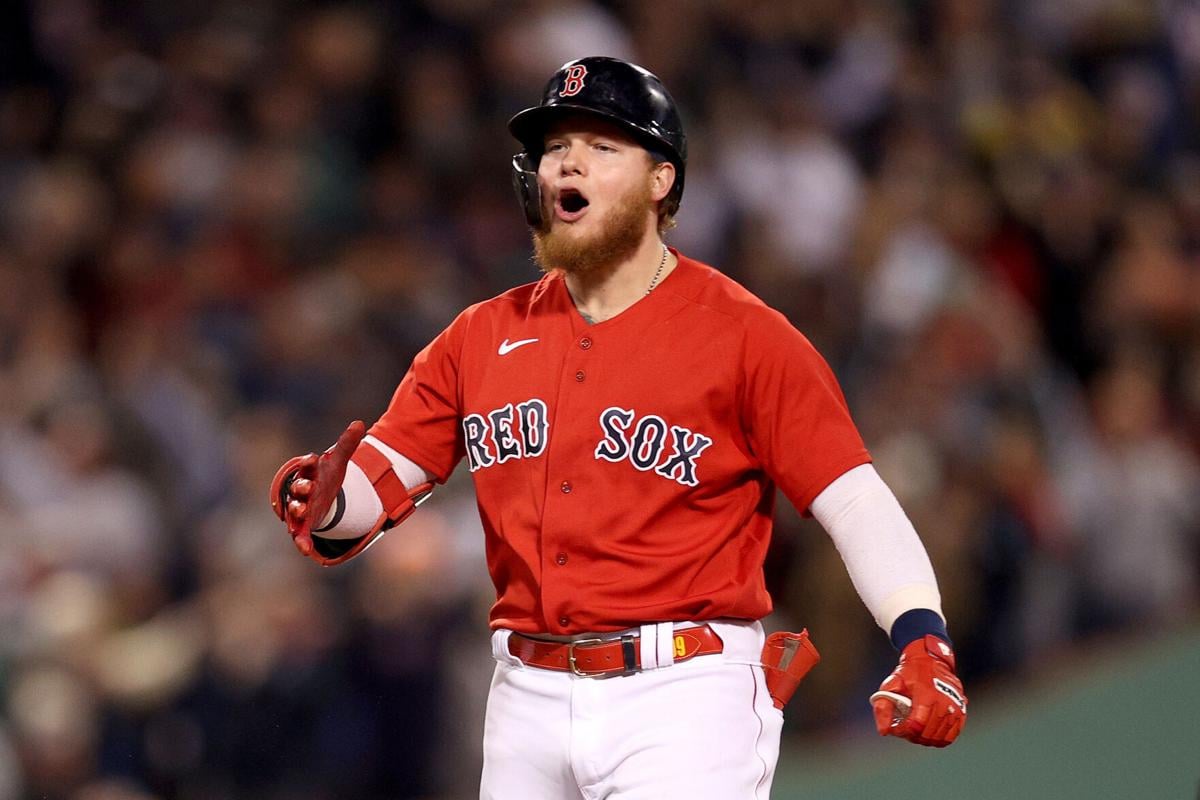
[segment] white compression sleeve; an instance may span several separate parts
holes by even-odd
[[[342,487],[343,513],[337,524],[327,530],[316,531],[319,536],[332,539],[356,539],[366,535],[373,530],[383,511],[382,503],[364,472],[354,463],[350,461]],[[385,456],[406,488],[410,490],[434,479],[424,469],[373,436],[364,437],[363,443],[373,447]],[[321,526],[328,525],[337,512],[336,502]]]
[[[928,608],[942,616],[940,594],[928,555],[913,526],[893,493],[870,463],[849,470],[834,481],[814,499],[810,507],[812,514],[828,532],[845,564],[855,589],[881,628],[887,633],[901,614],[914,608]]]

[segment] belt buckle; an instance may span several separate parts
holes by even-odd
[[[590,638],[571,641],[567,643],[568,664],[570,670],[574,675],[582,677],[589,677],[593,675],[602,674],[599,672],[585,672],[579,669],[576,664],[575,647],[582,645],[604,644],[604,640],[599,638]]]

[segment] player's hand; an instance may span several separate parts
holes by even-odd
[[[936,636],[927,635],[908,644],[901,653],[899,664],[871,698],[877,729],[880,735],[893,735],[925,746],[946,747],[957,738],[965,722],[968,702],[961,682],[955,672],[955,657],[949,645]]]
[[[349,460],[366,434],[366,424],[356,420],[349,425],[332,447],[320,454],[311,453],[291,459],[280,468],[271,484],[270,497],[273,510],[284,522],[295,545],[302,555],[311,557],[313,553],[312,529],[323,520],[335,500],[343,482]]]

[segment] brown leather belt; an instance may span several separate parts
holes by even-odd
[[[591,638],[565,642],[538,639],[514,632],[509,639],[508,651],[525,664],[545,669],[571,672],[579,676],[588,677],[635,673],[641,670],[639,634],[629,634],[610,640]],[[672,642],[675,662],[686,661],[696,656],[716,654],[723,652],[723,643],[718,634],[707,625],[675,629]]]

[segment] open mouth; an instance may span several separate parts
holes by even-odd
[[[589,203],[586,197],[575,188],[567,188],[560,191],[556,205],[557,216],[564,221],[572,222],[582,217]]]

